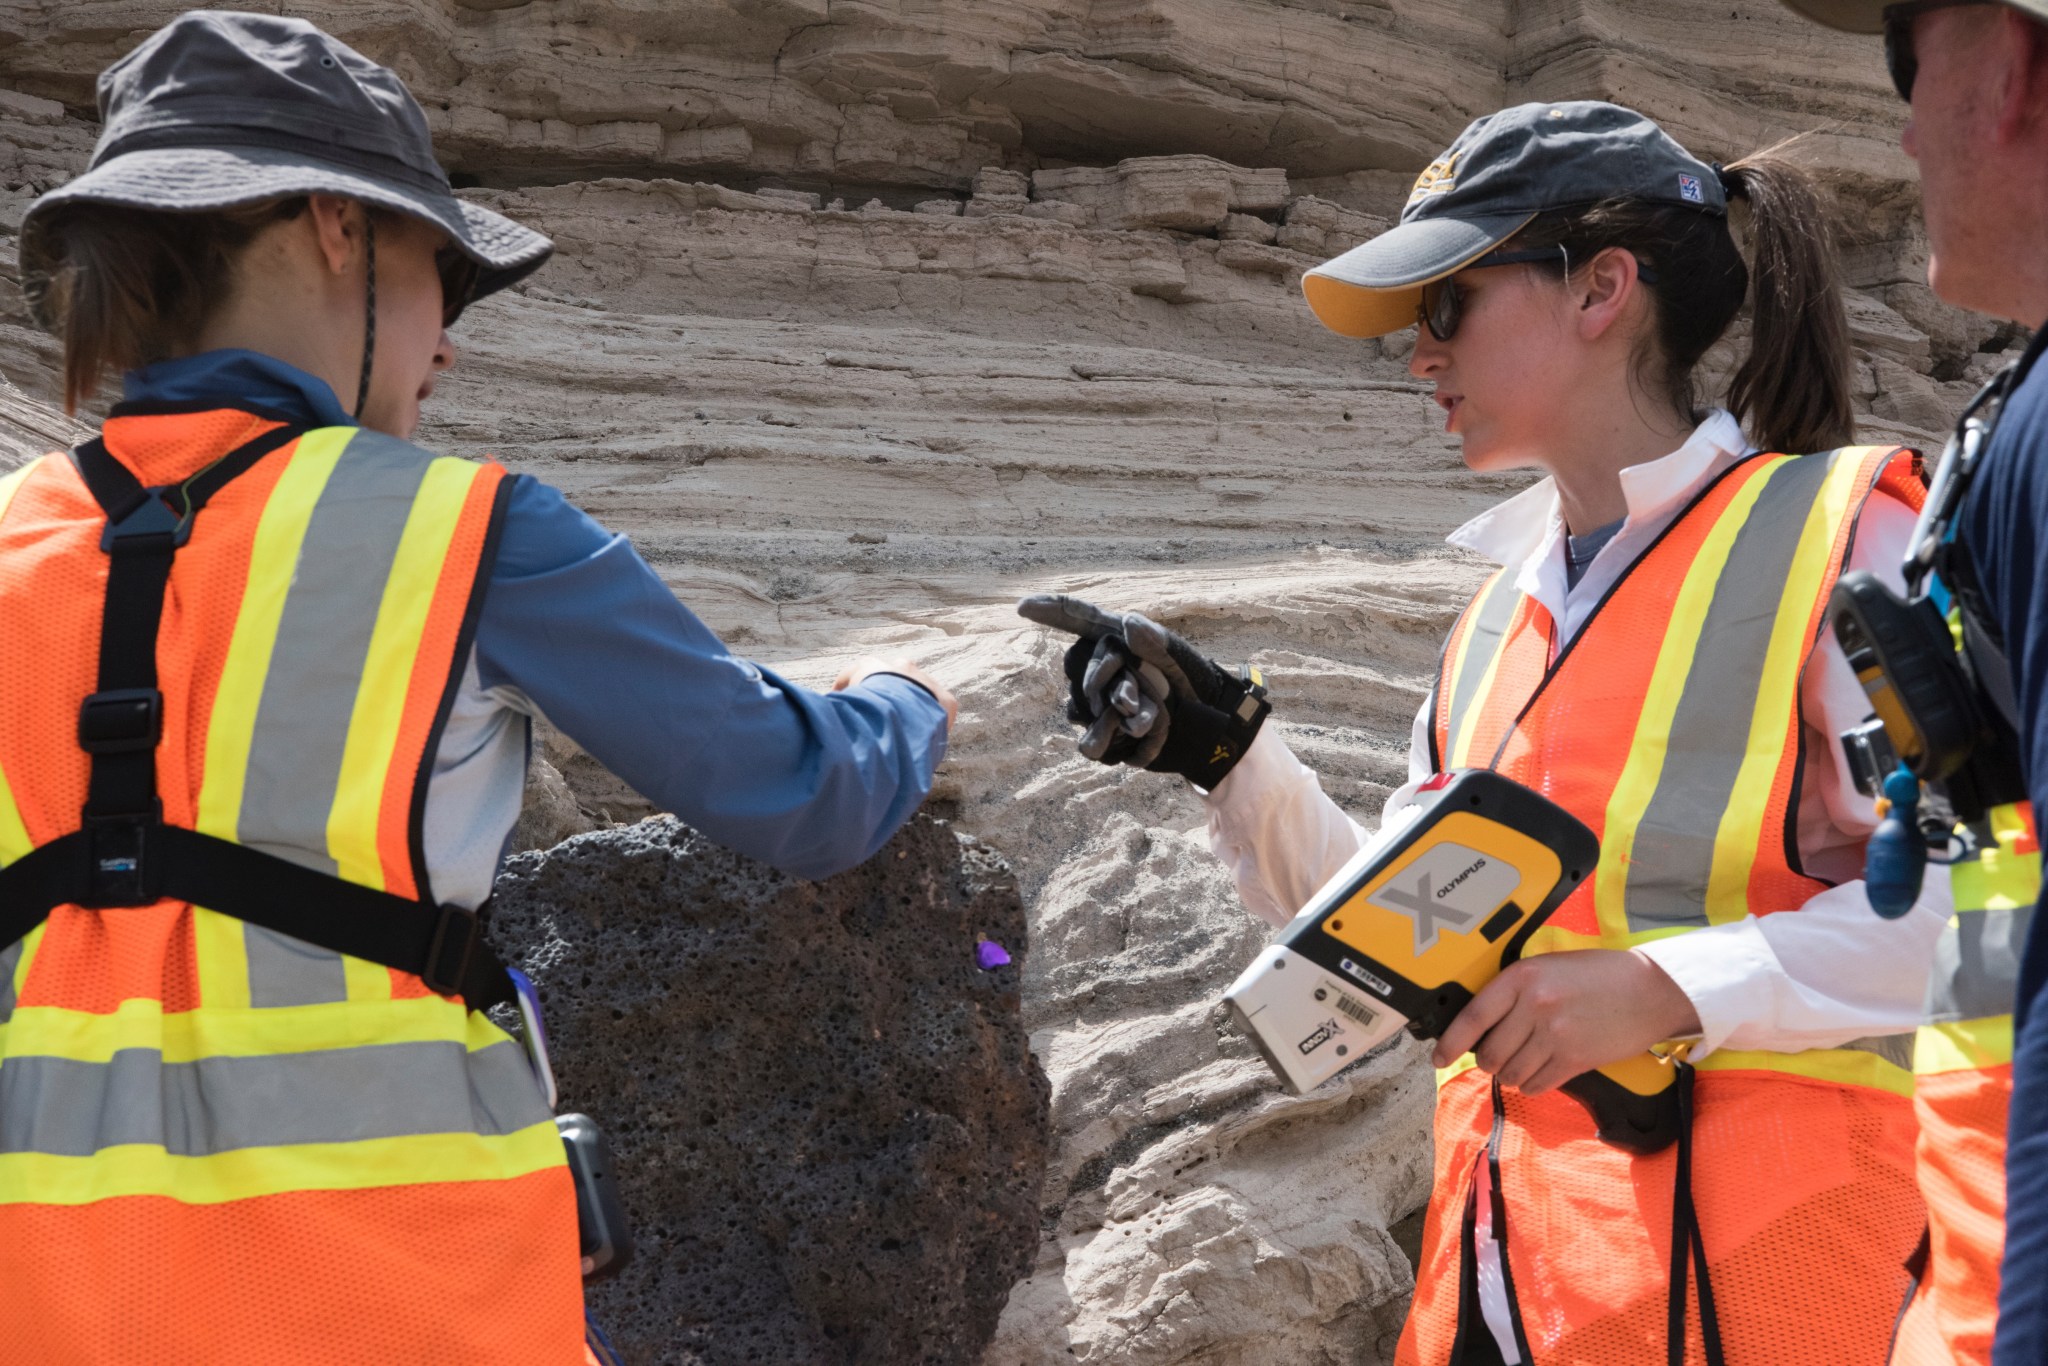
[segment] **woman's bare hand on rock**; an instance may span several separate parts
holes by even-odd
[[[1664,970],[1648,958],[1629,951],[1594,949],[1538,955],[1509,965],[1468,1004],[1434,1046],[1433,1061],[1441,1068],[1467,1052],[1503,1085],[1531,1095],[1544,1093],[1587,1071],[1634,1056],[1660,1042],[1698,1033],[1701,1024],[1689,999]]]
[[[906,658],[888,659],[869,655],[855,661],[844,669],[833,684],[833,691],[844,690],[875,674],[895,674],[908,679],[928,691],[945,709],[949,731],[957,720],[958,702],[956,697],[918,664]]]

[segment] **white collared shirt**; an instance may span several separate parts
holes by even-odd
[[[1934,945],[1952,912],[1948,878],[1931,867],[1916,907],[1899,921],[1883,921],[1870,910],[1861,878],[1863,847],[1877,820],[1871,802],[1856,792],[1841,755],[1837,734],[1868,719],[1869,701],[1831,633],[1825,633],[1801,679],[1801,712],[1807,736],[1796,835],[1806,869],[1837,884],[1812,896],[1795,915],[1766,915],[1661,939],[1635,950],[1661,966],[1691,1000],[1703,1026],[1697,1057],[1721,1047],[1791,1052],[1911,1029],[1919,1019]],[[1576,636],[1618,578],[1712,479],[1752,450],[1733,415],[1716,409],[1671,455],[1621,471],[1627,518],[1574,586],[1567,583],[1564,522],[1554,482],[1548,478],[1472,519],[1447,539],[1513,570],[1517,589],[1540,603],[1559,626],[1557,649]],[[1232,871],[1248,909],[1281,925],[1371,837],[1335,804],[1269,725],[1207,800],[1211,848]],[[1916,515],[1902,503],[1880,492],[1864,508],[1849,562],[1902,590],[1901,560]],[[1428,750],[1433,711],[1427,701],[1413,724],[1408,783],[1391,794],[1382,812],[1382,829],[1432,771]]]

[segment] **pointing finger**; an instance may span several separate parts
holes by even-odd
[[[1121,618],[1077,597],[1053,594],[1030,595],[1019,601],[1017,608],[1019,615],[1030,621],[1081,636],[1118,634],[1121,629]]]

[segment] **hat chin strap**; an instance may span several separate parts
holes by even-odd
[[[373,364],[376,334],[376,246],[374,222],[366,208],[365,214],[366,282],[366,315],[364,348],[361,362],[359,384],[352,417],[360,424],[369,393]]]

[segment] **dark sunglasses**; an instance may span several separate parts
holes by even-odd
[[[1451,341],[1461,323],[1465,293],[1455,277],[1447,277],[1424,285],[1417,319],[1439,343]],[[1567,248],[1561,244],[1550,248],[1496,252],[1480,257],[1460,269],[1466,270],[1513,264],[1558,264],[1569,272],[1570,260]],[[1637,275],[1646,284],[1656,284],[1656,274],[1651,268],[1639,262]]]
[[[1886,66],[1894,87],[1902,99],[1910,103],[1917,75],[1917,57],[1914,46],[1914,25],[1919,16],[1941,9],[1997,3],[1999,0],[1911,0],[1886,7],[1882,14]]]
[[[442,288],[444,328],[452,327],[472,299],[481,274],[479,265],[452,243],[436,249],[435,261]]]

